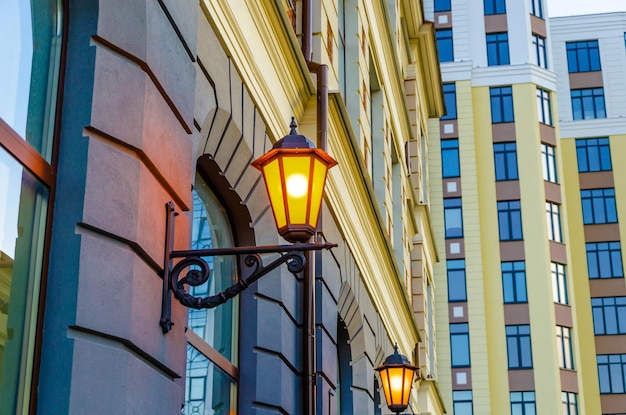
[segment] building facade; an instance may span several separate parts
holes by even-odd
[[[153,414],[388,413],[374,370],[395,346],[422,370],[415,380],[408,412],[444,414],[437,381],[434,266],[438,258],[430,218],[427,162],[429,121],[444,113],[433,25],[425,20],[420,1],[219,1],[10,1],[0,6],[0,26],[11,32],[0,45],[8,64],[0,77],[0,196],[1,261],[0,276],[0,414],[148,413]],[[213,310],[188,310],[174,301],[171,332],[164,334],[160,326],[166,205],[171,200],[177,212],[174,248],[187,249],[280,244],[260,173],[249,165],[289,131],[289,119],[295,117],[299,133],[317,141],[317,119],[327,113],[327,139],[319,143],[339,163],[329,174],[317,240],[338,243],[336,248],[310,255],[308,273],[293,275],[284,267],[273,271],[233,300]],[[214,257],[210,282],[189,289],[196,296],[215,295],[251,272],[241,257]],[[314,338],[313,373],[308,377],[304,345]],[[306,308],[305,279],[314,281],[314,307]],[[321,64],[328,68],[328,84],[319,81]],[[327,110],[317,110],[327,88]]]
[[[431,121],[430,150],[431,202],[437,246],[442,257],[435,269],[439,380],[446,407],[456,414],[619,414],[626,410],[622,340],[619,325],[623,318],[623,275],[619,234],[620,189],[616,165],[623,151],[620,138],[626,129],[623,120],[624,14],[547,19],[549,2],[539,0],[523,1],[485,0],[468,1],[436,0],[425,2],[425,16],[435,23],[447,113],[440,121]]]

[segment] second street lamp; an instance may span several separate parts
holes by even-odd
[[[397,343],[394,347],[394,353],[386,358],[382,365],[375,369],[379,372],[388,408],[395,413],[403,412],[407,408],[414,377],[418,367],[411,365],[407,357],[398,353]]]

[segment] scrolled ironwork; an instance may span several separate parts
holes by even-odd
[[[290,272],[295,273],[301,272],[304,268],[306,261],[303,253],[297,251],[285,253],[265,267],[261,258],[258,254],[250,254],[244,260],[245,265],[254,269],[248,277],[237,282],[218,294],[206,297],[196,297],[185,290],[185,285],[198,286],[207,282],[210,277],[210,269],[208,263],[202,258],[195,256],[185,258],[176,264],[173,268],[170,275],[171,281],[171,289],[176,299],[184,306],[196,309],[206,309],[213,308],[226,302],[237,295],[255,281],[275,269],[281,264],[286,263]],[[197,266],[201,269],[190,269],[184,277],[179,279],[181,271],[192,266]]]

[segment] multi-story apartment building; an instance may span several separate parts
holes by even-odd
[[[489,0],[432,0],[425,3],[425,16],[435,23],[447,114],[430,127],[430,189],[436,238],[441,258],[435,270],[439,381],[446,405],[455,415],[478,414],[614,414],[626,412],[624,348],[621,327],[626,314],[618,216],[626,205],[626,193],[620,189],[619,155],[624,153],[624,98],[624,13],[547,20],[549,3],[541,0],[521,1]]]
[[[422,377],[415,379],[408,412],[438,415],[445,412],[437,386],[434,319],[434,265],[437,261],[428,208],[428,120],[444,113],[434,26],[424,19],[421,1],[204,0],[198,1],[165,1],[3,0],[0,12],[2,66],[0,80],[0,414],[175,414],[291,414],[388,413],[375,370],[398,343],[399,351],[421,368]],[[329,172],[318,239],[339,244],[336,248],[311,254],[308,273],[293,275],[283,265],[228,302],[212,310],[187,310],[174,301],[171,328],[167,319],[160,322],[165,250],[165,204],[171,200],[177,212],[174,249],[284,244],[276,231],[263,181],[251,164],[288,132],[292,115],[300,133],[319,143],[339,164]],[[213,296],[252,272],[244,258],[219,257],[210,262],[213,274],[208,283],[189,289],[198,297]]]
[[[575,351],[581,355],[580,368],[585,374],[581,379],[584,396],[580,403],[587,414],[617,414],[626,412],[626,286],[624,279],[621,238],[626,209],[626,185],[623,159],[626,152],[626,70],[626,12],[551,18],[551,40],[554,69],[559,75],[557,84],[559,131],[566,204],[567,224],[570,236],[571,266],[567,278],[569,295],[576,305],[573,309],[580,333]]]

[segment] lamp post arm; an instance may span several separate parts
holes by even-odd
[[[301,271],[304,267],[306,260],[302,252],[288,252],[264,267],[260,256],[256,254],[250,254],[245,259],[246,266],[255,268],[251,275],[244,279],[240,280],[218,294],[206,297],[196,297],[185,291],[184,286],[186,284],[193,286],[201,285],[207,281],[210,276],[209,266],[204,259],[194,256],[185,259],[176,264],[171,273],[171,289],[176,299],[183,305],[190,308],[199,309],[207,309],[216,307],[226,302],[240,293],[253,283],[282,264],[287,263],[289,271],[295,274]],[[189,271],[186,276],[179,280],[178,277],[182,270],[193,265],[200,266],[201,270],[193,269]]]

